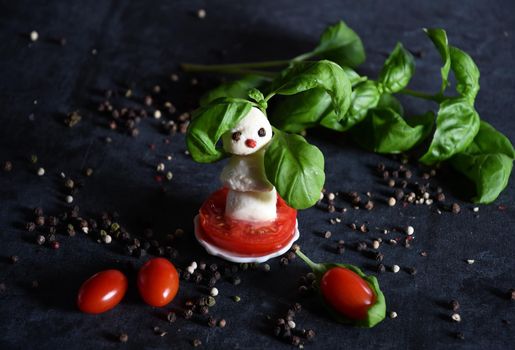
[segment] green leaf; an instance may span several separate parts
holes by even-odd
[[[376,108],[381,109],[387,109],[389,108],[393,110],[398,114],[402,116],[404,115],[404,110],[399,100],[392,95],[387,93],[383,93],[380,98]]]
[[[367,81],[368,78],[365,76],[361,76],[355,71],[351,68],[346,66],[341,66],[342,70],[343,69],[347,76],[352,86],[354,86],[362,82]]]
[[[261,110],[266,114],[266,110],[268,105],[266,100],[262,93],[262,92],[255,88],[251,88],[248,92],[248,97],[255,101]]]
[[[494,153],[500,153],[504,154],[510,158],[515,158],[515,151],[512,144],[508,138],[497,130],[487,122],[481,120],[479,130],[472,143],[467,148],[464,153],[475,155],[479,154]]]
[[[323,120],[322,125],[338,130],[343,131],[342,127],[339,123],[340,117],[336,115],[332,109],[330,96],[322,88],[316,88],[285,97],[278,103],[275,106],[270,114],[270,120],[275,127],[288,132],[297,133],[306,129],[317,126]],[[361,86],[363,82],[368,78],[359,76],[355,71],[347,67],[342,67],[352,85],[357,84]],[[351,99],[355,99],[356,95],[353,90]],[[359,96],[365,95],[362,87]],[[359,103],[364,104],[362,96]],[[334,127],[329,126],[334,122]],[[351,109],[353,109],[351,102]]]
[[[450,53],[447,36],[445,30],[437,28],[433,29],[424,29],[425,32],[432,41],[439,53],[444,63],[440,70],[441,72],[442,83],[441,86],[440,93],[444,92],[448,85],[448,77],[451,66],[451,62]]]
[[[324,60],[316,62],[301,62],[294,65],[278,78],[272,85],[272,94],[291,95],[316,88],[322,89],[330,96],[335,113],[339,118],[343,117],[350,105],[352,88],[346,73],[342,68],[333,62]]]
[[[398,43],[384,64],[379,76],[379,81],[382,85],[387,93],[395,93],[405,88],[408,84],[414,72],[415,66],[413,56],[406,50],[404,48],[401,43]]]
[[[471,144],[462,152],[451,158],[450,162],[453,167],[466,176],[475,183],[476,189],[476,195],[473,199],[474,202],[486,204],[494,201],[507,186],[512,169],[515,156],[515,151],[510,141],[502,134],[496,130],[488,123],[481,121],[480,127],[478,133]]]
[[[284,131],[296,133],[318,125],[320,118],[331,109],[331,97],[322,89],[316,88],[286,97],[271,110],[270,117],[271,123],[276,127]]]
[[[441,103],[438,113],[436,123],[436,130],[432,141],[427,152],[420,158],[421,162],[427,165],[431,165],[437,162],[445,160],[462,151],[470,144],[476,135],[479,129],[480,120],[478,114],[468,100],[463,98],[446,100]]]
[[[350,107],[347,113],[340,122],[332,112],[328,114],[319,122],[323,126],[341,132],[349,129],[364,119],[369,109],[374,108],[377,104],[379,102],[380,96],[377,86],[373,81],[366,81],[356,86],[352,93],[351,98],[352,99]]]
[[[222,97],[227,97],[240,98],[244,99],[248,97],[248,93],[250,89],[261,87],[269,80],[265,78],[257,75],[248,75],[241,78],[241,79],[224,83],[213,89],[204,94],[200,100],[200,105],[202,106],[206,105],[215,100]]]
[[[224,157],[224,152],[222,148],[217,146],[217,144],[223,134],[231,129],[248,114],[253,104],[247,100],[232,98],[220,98],[205,106],[201,107],[193,113],[192,119],[187,131],[186,138],[187,147],[193,159],[198,162],[204,163],[208,163],[216,161]]]
[[[322,34],[318,46],[311,52],[311,56],[316,56],[323,59],[327,59],[336,63],[342,66],[357,67],[365,61],[366,57],[365,51],[360,37],[349,27],[342,21],[341,21],[336,24],[327,28]]]
[[[468,100],[470,104],[473,104],[476,96],[479,90],[479,81],[480,73],[478,68],[470,56],[462,50],[451,46],[450,51],[451,67],[456,79],[456,90],[460,95]]]
[[[274,136],[266,150],[264,163],[267,177],[276,188],[281,197],[292,207],[298,209],[303,209],[313,206],[319,199],[320,193],[325,182],[324,163],[324,158],[322,152],[315,146],[308,143],[302,136],[298,135],[285,133],[279,130],[275,129]]]
[[[386,301],[383,293],[380,288],[377,278],[374,276],[369,276],[356,266],[348,264],[326,263],[315,263],[311,260],[298,249],[296,253],[312,270],[316,277],[317,287],[321,301],[331,316],[337,321],[341,323],[348,324],[358,327],[371,328],[383,321],[386,315]],[[375,303],[368,310],[367,317],[362,320],[356,320],[350,319],[335,310],[329,305],[326,302],[319,287],[321,280],[326,272],[333,268],[342,268],[350,270],[358,275],[366,281],[372,290],[376,297]]]
[[[400,153],[410,149],[427,137],[432,127],[432,122],[434,118],[432,111],[423,116],[413,118],[409,123],[396,112],[392,109],[378,109],[376,108],[369,111],[365,119],[352,130],[352,135],[355,141],[363,147],[378,153]]]

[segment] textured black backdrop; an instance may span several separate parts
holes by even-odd
[[[198,165],[184,155],[184,136],[178,135],[168,145],[156,119],[143,120],[138,139],[108,129],[106,119],[95,112],[100,90],[134,84],[140,96],[155,84],[161,84],[164,96],[182,108],[192,105],[205,86],[190,87],[185,76],[180,83],[170,82],[169,74],[178,70],[178,62],[222,62],[288,58],[312,48],[324,27],[342,18],[361,35],[369,56],[361,71],[373,76],[397,41],[421,53],[412,87],[430,91],[439,85],[439,59],[421,27],[444,27],[452,43],[470,53],[481,69],[481,90],[476,102],[480,115],[513,140],[515,129],[512,104],[515,93],[514,1],[316,1],[185,1],[108,1],[1,1],[0,12],[0,161],[11,160],[15,166],[11,173],[0,172],[0,281],[7,289],[0,294],[0,349],[39,348],[55,349],[120,347],[116,334],[127,332],[130,339],[125,348],[188,348],[193,338],[199,338],[205,348],[289,348],[287,344],[273,337],[267,315],[278,316],[297,298],[298,276],[308,271],[298,260],[284,268],[272,260],[270,272],[242,272],[240,287],[223,281],[214,314],[228,319],[226,329],[210,329],[201,322],[181,319],[169,327],[162,317],[164,311],[145,306],[135,293],[134,273],[129,271],[131,286],[128,296],[116,309],[96,317],[78,313],[74,301],[79,284],[94,272],[111,267],[127,268],[127,261],[138,267],[145,260],[123,256],[118,245],[101,245],[81,233],[72,239],[60,233],[61,249],[56,251],[34,244],[34,235],[23,229],[33,207],[43,206],[48,213],[57,213],[66,207],[60,171],[85,183],[75,200],[86,216],[105,210],[120,212],[120,222],[137,235],[146,226],[163,235],[183,226],[189,234],[181,240],[176,264],[183,268],[192,260],[218,261],[206,255],[191,236],[191,219],[204,198],[218,187],[217,178],[222,165]],[[315,328],[318,338],[307,348],[426,349],[443,348],[508,349],[515,340],[513,326],[515,305],[507,299],[506,292],[515,286],[513,229],[515,193],[511,185],[492,206],[481,206],[477,215],[463,197],[456,174],[444,170],[437,180],[447,193],[449,203],[457,199],[464,209],[458,216],[423,206],[387,208],[383,201],[387,188],[372,170],[377,162],[397,165],[392,159],[360,151],[338,135],[317,130],[308,136],[326,154],[327,188],[333,191],[373,191],[378,207],[372,212],[352,211],[342,216],[343,224],[332,227],[327,220],[338,216],[314,208],[300,212],[301,246],[313,259],[349,262],[363,266],[369,274],[371,260],[350,249],[342,256],[332,253],[333,242],[341,238],[349,242],[381,236],[375,229],[365,236],[350,231],[346,224],[367,221],[372,228],[411,224],[417,229],[412,249],[384,245],[385,265],[416,266],[418,275],[385,273],[379,277],[389,308],[400,315],[368,331],[335,324],[309,300],[297,319],[298,327]],[[170,152],[175,160],[166,164],[174,173],[174,180],[161,186],[154,179],[156,165]],[[187,298],[206,290],[191,283],[183,283],[174,308]],[[461,301],[461,324],[451,323],[446,304],[451,298]],[[84,117],[78,126],[68,129],[63,122],[66,113],[78,109]],[[427,105],[406,99],[408,113],[423,112]],[[26,34],[37,29],[41,39],[31,45]],[[165,337],[156,336],[152,329],[156,325],[169,332]],[[194,15],[198,8],[205,8],[208,16],[202,21]],[[318,233],[331,228],[334,237],[327,241]],[[37,166],[46,168],[46,175],[40,178],[34,173]],[[18,254],[20,261],[12,266],[6,257]],[[90,166],[96,172],[88,179],[81,174]],[[54,38],[66,37],[67,46],[59,47]],[[29,164],[30,154],[38,155],[38,165]],[[243,299],[238,305],[229,298],[237,293]],[[455,339],[454,332],[463,332],[465,340]],[[39,281],[39,288],[30,288],[33,280]],[[464,259],[476,259],[475,264],[467,265]],[[422,250],[429,252],[426,258],[419,255]]]

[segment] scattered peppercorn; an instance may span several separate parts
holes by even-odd
[[[461,317],[458,313],[454,313],[451,315],[451,319],[455,322],[461,322]]]
[[[128,337],[129,338],[127,333],[121,333],[119,336],[119,341],[123,343],[126,343],[128,341]]]
[[[451,211],[455,214],[456,214],[460,213],[461,209],[461,208],[458,203],[453,203],[451,207]]]

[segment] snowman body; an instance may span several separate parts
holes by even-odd
[[[233,219],[259,222],[275,220],[277,214],[276,210],[277,196],[275,188],[267,179],[264,166],[264,156],[266,148],[272,137],[272,128],[266,116],[257,108],[253,107],[247,115],[231,130],[222,136],[222,140],[225,151],[232,154],[220,177],[224,187],[229,189],[227,197],[225,215]]]

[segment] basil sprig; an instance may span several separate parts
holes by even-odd
[[[299,250],[296,250],[296,254],[309,266],[315,275],[316,281],[316,287],[321,301],[328,312],[337,322],[348,324],[358,327],[371,328],[384,320],[386,313],[386,301],[383,293],[380,288],[377,278],[373,276],[366,275],[362,270],[355,266],[348,264],[326,263],[315,263]],[[321,295],[319,286],[322,278],[327,271],[335,267],[339,267],[351,270],[357,274],[366,281],[376,297],[375,303],[368,309],[367,316],[361,320],[355,320],[347,318],[344,314],[339,313],[326,303],[324,297]]]
[[[465,161],[472,167],[470,150],[476,139],[482,123],[474,105],[479,88],[479,69],[469,54],[450,44],[445,30],[438,28],[423,29],[443,60],[440,70],[441,83],[439,90],[433,94],[411,90],[407,87],[415,71],[415,62],[411,53],[398,43],[386,60],[376,80],[361,76],[353,69],[364,61],[365,54],[361,40],[357,34],[342,21],[324,30],[315,49],[290,60],[210,66],[186,65],[186,70],[215,71],[227,73],[257,74],[263,81],[248,77],[229,85],[225,85],[212,92],[213,96],[245,97],[248,89],[257,87],[267,93],[265,100],[276,94],[284,95],[274,102],[268,110],[271,122],[278,129],[289,132],[298,133],[310,128],[320,126],[340,132],[349,132],[364,148],[381,153],[394,153],[405,152],[419,145],[428,137],[430,141],[419,162],[430,165],[448,161],[462,173]],[[512,168],[510,157],[502,152],[489,152],[485,160],[474,153],[475,164],[482,167],[473,174],[470,167],[466,175],[475,183],[478,194],[473,200],[483,203],[495,200],[504,187],[504,178],[508,179]],[[402,106],[396,98],[397,93],[436,102],[437,108],[417,116],[404,116]],[[496,144],[505,137],[498,131],[490,134]],[[282,72],[256,71],[252,69],[273,69],[281,66],[287,66]],[[450,88],[450,74],[454,74],[455,86]],[[325,60],[305,62],[315,57]],[[493,158],[492,154],[505,154]]]

